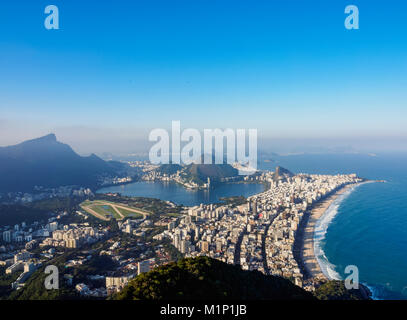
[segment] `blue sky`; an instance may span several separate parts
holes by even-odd
[[[52,132],[81,153],[135,150],[146,142],[150,129],[170,126],[172,120],[181,120],[182,127],[207,128],[257,128],[262,139],[286,141],[312,141],[313,145],[351,145],[356,148],[379,149],[383,146],[400,150],[406,147],[407,135],[407,40],[407,4],[403,1],[316,0],[254,1],[205,0],[165,1],[144,0],[130,1],[7,1],[0,3],[0,146]],[[44,8],[51,3],[59,7],[60,30],[45,30],[44,25]],[[344,8],[349,4],[357,5],[360,12],[360,30],[346,30]]]

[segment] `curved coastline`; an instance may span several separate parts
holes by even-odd
[[[337,214],[341,203],[361,184],[357,184],[355,185],[350,185],[346,188],[342,189],[340,193],[339,191],[334,198],[330,200],[329,205],[316,222],[314,227],[313,240],[313,248],[315,257],[318,263],[319,267],[321,271],[327,279],[332,280],[342,280],[338,272],[335,271],[335,266],[329,262],[321,246],[321,242],[325,239],[326,233],[330,224]]]
[[[372,183],[376,181],[365,181],[360,183],[348,185],[343,188],[327,199],[329,203],[326,208],[319,217],[316,222],[314,226],[313,235],[313,249],[315,258],[318,264],[320,270],[326,279],[333,280],[342,280],[342,279],[338,272],[335,271],[335,266],[329,262],[321,246],[321,242],[325,239],[325,236],[329,226],[337,214],[340,206],[343,201],[354,191],[360,186],[367,183]]]
[[[360,183],[349,185],[341,190],[331,199],[329,199],[330,204],[329,205],[317,221],[314,227],[313,238],[313,245],[314,257],[317,262],[320,272],[325,280],[343,280],[339,273],[335,271],[335,265],[329,262],[321,246],[321,243],[324,239],[329,226],[335,217],[342,202],[354,191],[360,186],[364,184],[378,182],[388,182],[384,180],[368,180]],[[376,294],[375,288],[364,283],[360,283],[360,287],[364,293],[367,299],[380,300]]]
[[[333,218],[336,216],[340,203],[358,186],[368,182],[363,182],[359,183],[346,185],[324,199],[316,203],[309,213],[309,217],[305,224],[303,231],[301,250],[301,255],[302,265],[305,270],[305,279],[328,280],[340,279],[340,276],[334,270],[334,266],[329,263],[325,256],[323,251],[320,246],[320,242],[324,239],[328,227]]]
[[[248,198],[259,193],[265,192],[267,189],[264,184],[257,183],[224,183],[210,190],[200,190],[188,189],[177,183],[170,181],[137,181],[124,185],[114,185],[116,186],[102,188],[97,190],[96,193],[120,193],[132,197],[139,197],[154,198],[172,202],[178,205],[191,206],[195,206],[203,203],[207,204],[212,203],[222,204],[221,197],[229,197],[242,195]]]

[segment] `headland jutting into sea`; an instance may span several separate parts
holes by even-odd
[[[283,169],[277,175],[273,172],[267,171],[253,177],[247,176],[247,180],[267,181],[271,187],[263,192],[249,197],[247,203],[241,205],[219,204],[202,205],[187,208],[185,215],[180,218],[175,218],[168,225],[167,230],[155,236],[156,239],[169,238],[177,249],[187,257],[194,257],[204,255],[232,264],[240,264],[243,270],[257,270],[266,274],[276,275],[291,279],[294,283],[312,292],[320,282],[327,280],[320,268],[313,251],[313,239],[315,224],[333,201],[351,187],[365,181],[354,174],[342,175],[318,175],[302,174],[294,175]]]
[[[339,278],[332,275],[333,271],[317,256],[322,253],[319,247],[315,249],[320,239],[316,240],[316,227],[331,206],[341,200],[356,187],[363,183],[372,182],[358,177],[354,174],[342,175],[324,175],[294,174],[282,168],[277,168],[276,172],[266,171],[242,179],[244,183],[263,183],[269,187],[264,191],[249,197],[247,203],[240,205],[235,205],[219,203],[203,204],[186,208],[183,218],[175,218],[168,225],[167,230],[155,237],[158,239],[169,238],[177,249],[187,257],[206,255],[231,264],[240,264],[244,270],[258,270],[266,274],[277,275],[292,279],[299,286],[311,291],[325,281]],[[169,181],[171,177],[164,175]]]

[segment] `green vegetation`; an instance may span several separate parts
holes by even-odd
[[[96,199],[91,201],[89,200],[84,201],[81,205],[89,206],[94,205],[99,205],[106,206],[104,205],[116,206],[117,210],[118,209],[122,209],[120,211],[122,210],[128,214],[131,214],[136,213],[131,210],[136,210],[141,213],[148,214],[152,213],[147,210],[145,210],[136,206],[128,205],[130,204],[126,201],[121,201],[116,197],[114,198],[109,198],[109,200]],[[125,207],[123,208],[117,207],[118,206]],[[126,206],[128,209],[130,210],[126,210]],[[114,200],[116,201],[111,201]]]
[[[176,164],[166,164],[160,166],[156,171],[162,174],[172,175],[179,171],[184,181],[193,182],[202,185],[206,183],[208,178],[211,178],[211,183],[220,181],[224,178],[230,177],[234,177],[238,176],[238,170],[234,168],[228,164],[193,164],[183,166]],[[203,155],[201,158],[202,163],[203,163]],[[211,162],[214,163],[214,157]]]
[[[30,206],[33,208],[42,209],[40,210],[59,211],[70,211],[77,207],[81,200],[80,198],[65,197],[63,198],[56,198],[40,200],[32,203]]]
[[[76,250],[67,249],[63,254],[56,257],[47,262],[30,276],[24,287],[16,291],[9,292],[9,296],[3,296],[10,300],[61,300],[84,299],[95,299],[90,297],[86,298],[78,294],[75,289],[75,285],[82,282],[96,284],[88,279],[88,275],[102,274],[104,275],[118,267],[118,264],[109,256],[98,254],[98,250],[107,249],[109,243],[96,243],[89,246],[82,247],[83,251],[79,252]],[[47,265],[56,265],[59,271],[59,289],[55,290],[47,290],[44,285],[45,278],[48,276],[44,271]],[[86,263],[72,267],[66,267],[68,261],[72,259],[78,259],[78,255],[82,257],[88,256]],[[68,274],[73,276],[73,282],[70,287],[63,277]],[[99,280],[96,287],[101,287],[105,284]],[[20,273],[15,273],[16,278]]]
[[[243,196],[233,196],[231,197],[226,197],[220,198],[220,202],[221,201],[228,205],[237,206],[245,204],[247,201],[247,199]]]
[[[109,216],[113,217],[117,219],[118,219],[122,218],[114,211],[112,207],[103,205],[91,205],[89,208],[93,210],[103,216]]]
[[[125,204],[118,202],[113,202],[102,200],[98,200],[92,201],[86,200],[81,204],[81,208],[91,214],[95,215],[94,212],[104,217],[108,218],[112,217],[117,220],[123,219],[127,217],[138,218],[142,218],[146,215],[151,214],[145,210],[138,208],[131,207]]]
[[[314,293],[315,297],[321,300],[364,300],[369,299],[367,291],[363,286],[358,290],[355,289],[351,290],[346,289],[343,281],[332,280],[325,283],[318,287]]]
[[[67,211],[70,212],[78,207],[81,200],[77,198],[71,198],[68,197],[64,198],[57,198],[42,200],[22,205],[0,205],[0,226],[18,224],[22,222],[31,223],[35,221],[41,222],[46,220],[51,217],[53,212]]]
[[[167,213],[167,216],[170,217],[178,217],[182,214],[174,212],[172,213]]]
[[[61,186],[70,186],[74,185],[95,188],[99,185],[100,177],[113,177],[130,170],[126,164],[118,162],[105,162],[100,158],[93,154],[87,157],[82,157],[75,153],[68,145],[58,142],[54,133],[40,138],[26,141],[17,145],[5,147],[0,147],[0,192],[31,192],[35,186],[42,186],[46,188],[55,188]]]
[[[6,299],[11,292],[12,292],[11,285],[18,277],[19,275],[18,273],[10,274],[5,274],[6,267],[0,266],[0,300],[5,299]]]
[[[183,254],[169,241],[167,239],[165,244],[163,245],[165,249],[169,254],[172,261],[177,261],[183,259]]]
[[[82,282],[87,283],[89,282],[88,275],[103,274],[109,271],[114,270],[118,267],[118,264],[114,261],[108,256],[104,255],[98,256],[100,255],[95,255],[85,264],[77,266],[68,269],[69,273],[73,275],[74,284],[80,283]],[[103,286],[105,285],[103,282]]]
[[[183,168],[182,177],[187,180],[192,181],[200,185],[206,183],[208,178],[210,178],[212,182],[217,182],[224,178],[237,176],[239,171],[228,164],[191,164]]]
[[[96,201],[102,201],[114,204],[119,204],[144,212],[148,214],[148,218],[154,221],[158,220],[162,215],[176,216],[180,214],[183,208],[182,206],[175,206],[165,201],[157,199],[152,198],[136,197],[128,197],[120,195],[114,196],[110,196],[103,194],[97,194],[95,200]]]
[[[143,216],[142,214],[127,210],[123,208],[118,207],[117,209],[123,216],[128,217],[134,218],[137,219],[143,218]]]
[[[4,226],[5,225],[11,225],[18,224],[24,221],[27,223],[31,223],[35,221],[39,221],[44,220],[50,217],[49,212],[44,210],[33,208],[27,206],[17,205],[0,205],[0,225]]]
[[[254,299],[258,300],[283,299],[314,299],[314,297],[309,293],[285,279],[273,276],[266,276],[257,271],[247,271],[241,270],[239,266],[229,265],[219,261],[206,257],[184,259],[161,266],[147,273],[139,275],[133,280],[118,294],[114,298],[119,300],[136,299],[180,299],[184,300],[189,299]]]
[[[163,174],[171,175],[176,173],[177,171],[182,170],[182,166],[178,164],[163,164],[157,169],[155,170]]]
[[[44,285],[45,279],[48,275],[44,271],[46,266],[44,265],[36,271],[30,277],[23,288],[19,290],[13,291],[8,298],[10,300],[56,300],[77,299],[81,298],[79,296],[72,287],[68,287],[65,282],[62,274],[59,275],[59,290],[47,290]],[[67,261],[72,253],[68,252],[60,256],[49,261],[47,264],[56,265],[61,273],[63,273],[60,271],[64,270],[66,261]]]

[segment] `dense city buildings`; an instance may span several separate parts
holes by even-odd
[[[187,257],[208,256],[226,263],[240,265],[243,270],[257,270],[265,274],[281,276],[306,289],[313,290],[312,284],[305,278],[304,269],[295,253],[295,246],[304,218],[308,216],[311,208],[320,201],[345,186],[363,181],[355,175],[319,175],[301,174],[295,175],[278,168],[275,172],[265,171],[241,178],[241,183],[262,183],[268,186],[266,190],[236,203],[201,204],[193,207],[183,207],[182,214],[160,215],[154,218],[148,215],[107,220],[104,226],[89,217],[83,209],[57,213],[44,223],[34,222],[0,227],[0,233],[2,244],[0,248],[0,266],[4,266],[6,275],[20,274],[11,285],[13,289],[21,288],[29,277],[40,267],[55,258],[64,254],[69,250],[74,253],[65,263],[64,282],[75,290],[79,295],[100,298],[120,291],[132,278],[153,268],[171,261],[174,253]],[[99,260],[105,261],[103,257],[108,257],[110,268],[104,272],[84,274],[79,283],[75,279],[75,269],[82,268]],[[63,219],[70,215],[81,222],[65,223]],[[152,176],[148,167],[145,177],[154,179],[158,177]],[[112,200],[121,197],[116,194],[108,194]],[[173,203],[163,202],[170,208],[176,208]],[[174,252],[170,254],[167,244],[173,247]]]
[[[272,172],[265,172],[258,176],[245,178],[268,182],[271,186],[265,191],[249,198],[246,204],[234,207],[230,205],[202,205],[190,208],[185,216],[168,224],[168,229],[155,238],[159,239],[166,237],[170,238],[174,246],[187,257],[192,257],[204,255],[232,264],[240,264],[243,270],[258,270],[266,274],[276,275],[291,279],[299,286],[303,286],[304,274],[294,256],[294,245],[300,224],[305,215],[309,214],[309,209],[320,200],[347,185],[363,181],[354,174],[346,175],[311,175],[305,174],[280,176],[277,180]]]

